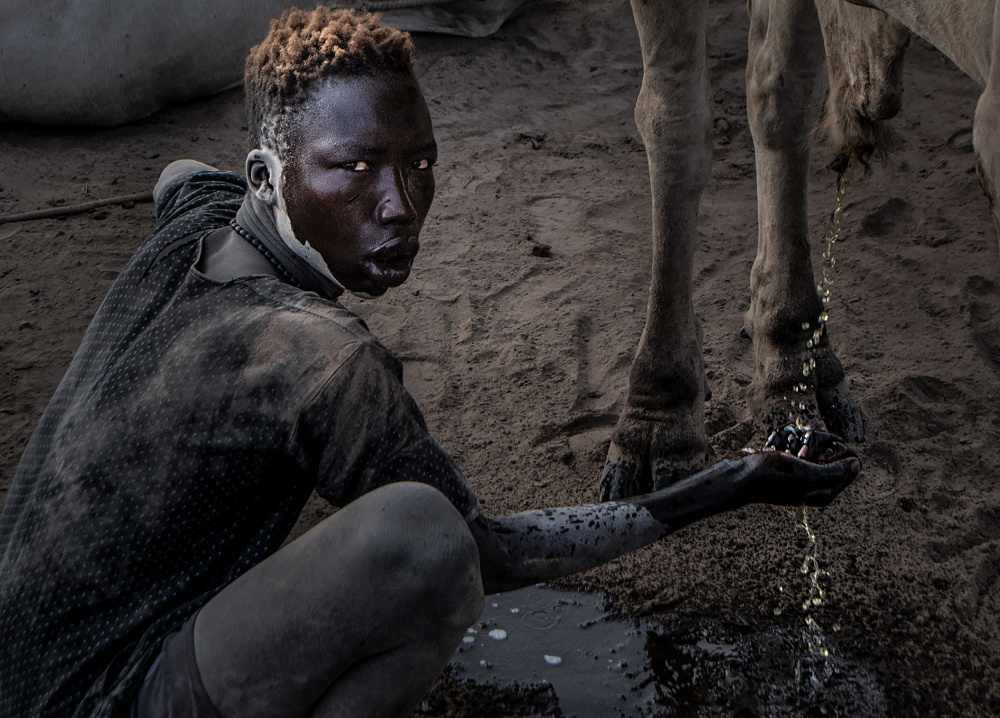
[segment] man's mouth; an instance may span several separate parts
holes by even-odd
[[[404,236],[391,239],[378,247],[368,255],[368,259],[377,271],[377,273],[382,275],[381,279],[387,286],[397,286],[407,278],[414,259],[419,249],[419,243],[416,236]]]
[[[380,265],[392,267],[410,266],[419,249],[419,242],[415,236],[394,238],[385,243],[369,254],[369,259]]]

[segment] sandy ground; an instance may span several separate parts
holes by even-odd
[[[593,501],[612,425],[623,401],[628,367],[642,328],[650,268],[648,179],[645,154],[631,115],[642,73],[637,37],[626,0],[533,1],[489,40],[418,37],[420,72],[440,143],[439,188],[413,275],[404,287],[377,301],[346,300],[405,363],[406,381],[439,441],[454,454],[489,513]],[[831,641],[869,666],[887,691],[893,715],[982,716],[1000,713],[1000,633],[996,576],[1000,567],[1000,495],[996,449],[1000,442],[1000,264],[994,227],[974,173],[970,126],[978,89],[934,49],[917,40],[908,52],[903,113],[894,123],[902,144],[889,163],[857,183],[848,196],[846,241],[839,245],[829,329],[867,423],[863,476],[833,506],[813,514],[830,599],[815,615],[822,626],[843,626]],[[6,487],[30,433],[110,282],[152,225],[151,204],[111,207],[64,219],[0,226],[0,487]],[[696,261],[696,307],[704,326],[711,434],[725,430],[743,417],[753,347],[739,335],[756,235],[754,171],[743,89],[747,23],[744,2],[719,0],[711,6],[709,52],[717,123],[713,176],[704,197]],[[687,528],[660,544],[573,580],[606,589],[620,609],[639,615],[733,617],[763,624],[802,621],[795,607],[808,589],[798,570],[806,541],[787,513],[771,507],[752,507]],[[111,131],[0,128],[0,214],[147,190],[168,161],[186,156],[239,171],[244,153],[242,94],[231,92]],[[810,197],[817,264],[834,195],[834,176],[823,168],[829,157],[816,152]],[[497,705],[489,695],[450,701],[444,684],[434,692],[441,715],[485,715]],[[329,512],[315,499],[305,510],[299,531]],[[536,256],[539,243],[551,246],[551,256]]]

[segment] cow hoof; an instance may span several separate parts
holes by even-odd
[[[832,387],[819,387],[816,397],[818,409],[829,431],[845,440],[849,444],[858,443],[864,440],[864,433],[862,416],[853,399],[848,389],[846,381],[842,381]]]
[[[616,429],[616,437],[612,440],[600,483],[600,496],[602,501],[614,501],[663,489],[707,467],[711,462],[711,450],[706,441],[696,436],[679,441],[656,436],[658,428],[654,422],[640,422],[644,425],[641,429],[624,432]]]
[[[797,351],[789,352],[773,341],[755,347],[758,361],[758,370],[751,388],[751,415],[768,431],[790,423],[799,423],[824,429],[849,443],[858,443],[864,440],[862,416],[850,393],[842,365],[824,331],[819,347],[800,347]]]
[[[643,472],[641,467],[635,464],[618,459],[613,459],[609,455],[604,468],[600,484],[600,501],[614,501],[645,493],[649,493],[652,489],[652,480],[650,471]]]
[[[841,380],[831,387],[820,385],[814,392],[793,394],[789,392],[763,391],[757,392],[757,399],[751,403],[752,410],[751,419],[767,433],[791,422],[823,429],[850,444],[862,442],[864,437],[862,416],[849,391],[846,380]]]

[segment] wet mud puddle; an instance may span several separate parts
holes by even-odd
[[[551,683],[563,715],[579,718],[686,716],[797,716],[887,716],[886,700],[874,677],[860,664],[830,645],[827,657],[813,654],[802,629],[699,619],[683,619],[662,623],[612,617],[603,607],[605,600],[601,593],[575,592],[537,586],[487,598],[484,615],[467,633],[450,663],[457,680],[502,686]]]

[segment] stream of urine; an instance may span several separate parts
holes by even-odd
[[[824,633],[812,614],[813,610],[821,606],[826,597],[826,591],[822,584],[822,579],[829,577],[829,573],[820,568],[818,560],[818,540],[810,525],[808,508],[803,506],[796,509],[789,509],[805,532],[809,542],[806,554],[800,567],[800,572],[809,577],[809,592],[801,605],[804,616],[805,627],[803,636],[811,653],[822,661],[817,664],[826,675],[818,677],[811,667],[809,681],[815,682],[829,678],[837,669],[827,659],[830,654],[825,642]],[[829,318],[828,312],[831,298],[832,273],[836,263],[834,251],[836,243],[842,239],[844,199],[851,183],[853,166],[850,162],[845,169],[838,174],[836,207],[833,214],[830,231],[826,235],[821,279],[816,288],[822,303],[822,309],[813,327],[808,321],[802,324],[802,330],[812,330],[811,338],[807,342],[809,357],[802,365],[803,380],[793,388],[795,392],[803,393],[808,390],[809,377],[816,368],[815,352],[819,345]],[[809,429],[804,418],[807,407],[804,399],[795,399],[792,403],[795,424],[800,430]],[[780,606],[774,609],[775,615],[780,615],[782,611]],[[839,631],[840,625],[834,624],[833,631]]]

